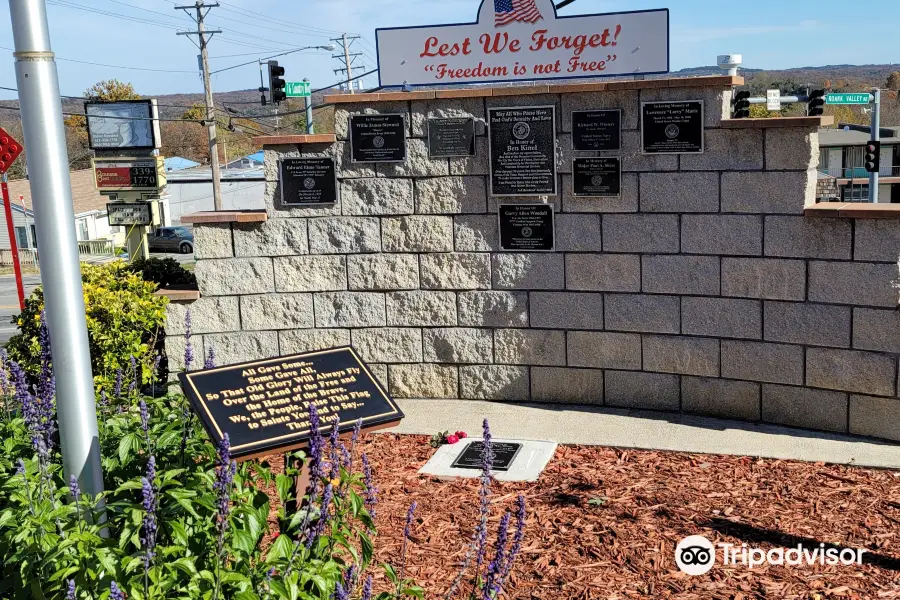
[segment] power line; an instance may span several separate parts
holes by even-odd
[[[104,115],[103,118],[104,119],[138,121],[151,121],[170,122],[193,123],[205,124],[206,120],[184,119],[175,119],[144,117],[127,117],[109,116]],[[66,116],[77,116],[86,118],[91,116],[84,113],[72,113],[63,111],[62,114]],[[20,107],[16,107],[0,105],[0,109],[6,110],[21,111]]]
[[[330,35],[340,34],[340,31],[321,28],[288,21],[281,18],[277,18],[252,12],[225,1],[220,1],[221,5],[232,8],[221,8],[224,10],[247,17],[253,18],[271,23],[275,23],[287,25],[302,29],[321,32]]]
[[[113,65],[80,60],[62,58],[56,55],[55,59],[61,61],[78,63],[104,67],[107,68],[118,68],[132,70],[171,73],[196,73],[196,71],[180,70],[169,70],[117,65]],[[14,49],[12,48],[0,46],[0,49],[14,51]]]

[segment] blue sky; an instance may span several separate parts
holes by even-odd
[[[671,10],[671,63],[673,69],[714,63],[717,53],[742,52],[747,67],[772,68],[846,63],[853,64],[900,62],[900,50],[894,29],[900,20],[900,4],[895,0],[791,0],[752,2],[709,0],[578,0],[560,12],[567,15],[667,7]],[[132,82],[142,95],[203,91],[197,71],[197,50],[185,36],[176,36],[176,30],[191,28],[192,22],[173,5],[193,3],[173,0],[49,0],[51,35],[58,58],[62,94],[79,95],[95,81],[113,77]],[[374,68],[374,28],[473,21],[480,0],[220,0],[222,6],[212,11],[208,24],[224,31],[209,44],[213,71],[296,47],[329,44],[329,38],[344,30],[364,36],[355,48],[362,53],[367,68]],[[327,51],[309,51],[282,58],[289,81],[309,77],[317,88],[337,80],[332,70],[338,66]],[[3,1],[0,20],[0,87],[15,87],[8,5]],[[259,86],[259,70],[254,64],[213,75],[213,90],[245,89]],[[0,98],[14,98],[16,93],[0,90]],[[80,61],[153,70],[91,65]],[[874,26],[862,6],[878,17]]]

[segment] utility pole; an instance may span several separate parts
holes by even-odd
[[[204,21],[206,16],[212,8],[219,7],[218,3],[205,4],[202,0],[197,0],[193,6],[176,6],[175,10],[184,10],[197,24],[197,31],[191,32],[177,32],[177,35],[197,35],[199,39],[199,46],[201,57],[206,107],[207,111],[206,122],[208,131],[210,163],[212,175],[214,210],[221,211],[222,207],[219,158],[217,148],[217,136],[214,101],[211,86],[207,47],[209,39],[216,33],[221,33],[221,30],[206,30]],[[191,14],[191,10],[196,10],[196,18]]]
[[[30,181],[39,253],[44,259],[41,265],[46,318],[52,344],[52,365],[57,384],[57,411],[65,482],[74,475],[83,491],[93,496],[104,492],[95,397],[78,250],[74,226],[74,213],[57,68],[51,47],[45,0],[10,0],[9,4],[15,49],[15,67],[21,117],[31,176]]]
[[[874,100],[871,117],[871,133],[870,137],[871,141],[880,142],[880,102],[881,98],[880,89],[876,88],[871,91],[875,99]],[[879,173],[877,170],[869,174],[869,201],[875,203],[879,203]]]
[[[350,94],[354,94],[354,84],[352,81],[352,75],[353,61],[358,57],[363,55],[360,53],[350,53],[350,47],[352,43],[361,36],[348,36],[345,32],[341,37],[331,39],[331,41],[341,43],[343,47],[343,54],[336,54],[331,57],[337,59],[343,64],[343,67],[333,70],[335,74],[344,73],[346,74],[345,80],[347,80],[347,88]]]

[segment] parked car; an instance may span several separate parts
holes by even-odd
[[[193,252],[194,248],[194,240],[192,231],[186,227],[162,227],[148,234],[148,243],[150,252],[179,252],[184,254]]]

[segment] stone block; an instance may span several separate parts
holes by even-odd
[[[815,169],[818,165],[820,153],[818,133],[816,129],[780,128],[765,129],[765,157],[767,170],[804,170]]]
[[[430,158],[425,140],[419,139],[408,139],[406,161],[399,163],[378,163],[377,170],[379,177],[433,177],[450,175],[448,158]]]
[[[639,334],[603,332],[572,331],[568,333],[567,358],[567,365],[575,367],[586,367],[602,369],[641,370],[641,340]]]
[[[494,353],[496,362],[504,364],[539,365],[550,366],[566,366],[566,346],[565,331],[522,329],[499,329],[494,331]]]
[[[455,99],[447,99],[412,101],[411,106],[411,114],[412,136],[428,138],[427,120],[431,118],[439,119],[444,118],[471,118],[475,120],[475,130],[477,136],[484,136],[486,131],[484,103],[483,98],[459,98]]]
[[[245,331],[312,328],[314,324],[313,298],[311,294],[267,294],[263,295],[240,296],[241,329]]]
[[[806,263],[801,260],[794,260],[759,258],[732,258],[724,257],[722,261],[721,269],[722,285],[722,295],[727,296],[780,300],[804,301],[806,294]]]
[[[197,334],[240,331],[240,322],[238,308],[238,297],[222,297],[203,297],[189,304],[177,303],[169,303],[166,308],[166,323],[165,328],[166,334],[172,336],[185,334],[185,323],[186,313],[190,310],[191,318],[191,329],[193,334]]]
[[[233,224],[234,248],[235,255],[239,257],[274,256],[289,256],[307,254],[309,250],[307,234],[307,219],[273,219],[260,223],[237,223]]]
[[[401,328],[384,327],[371,329],[354,329],[351,333],[351,344],[365,362],[402,363],[421,363],[423,359],[422,333],[420,329],[410,328]]]
[[[496,215],[462,215],[453,217],[454,229],[454,243],[456,251],[467,252],[480,252],[499,251],[499,243],[498,220]]]
[[[714,378],[692,377],[682,377],[681,395],[682,401],[681,407],[684,412],[699,414],[722,418],[749,421],[760,420],[760,384],[750,382],[726,380]]]
[[[661,101],[689,101],[702,100],[704,104],[704,123],[707,128],[718,127],[723,119],[728,119],[731,115],[731,101],[732,95],[731,86],[721,88],[703,87],[679,87],[647,88],[640,90],[640,96],[641,102]]]
[[[681,240],[681,252],[701,254],[717,254],[753,256],[762,254],[762,243],[763,239],[762,218],[758,216],[742,215],[686,215],[682,217]]]
[[[528,294],[523,292],[491,291],[474,291],[459,294],[459,324],[466,326],[505,327],[522,327],[528,325]]]
[[[684,297],[682,301],[682,332],[686,334],[719,337],[757,339],[762,338],[762,317],[761,302],[757,300],[714,298]]]
[[[849,433],[857,435],[862,435],[900,441],[900,429],[897,425],[900,421],[900,399],[892,398],[881,398],[869,396],[851,395],[849,409]]]
[[[725,378],[797,385],[803,385],[804,358],[802,347],[791,345],[743,341],[721,340],[721,375]]]
[[[230,222],[222,224],[198,224],[193,228],[194,240],[194,259],[228,258],[234,256],[231,226]]]
[[[536,290],[549,289],[561,290],[565,288],[564,275],[564,254],[541,254],[509,253],[493,255],[493,283],[495,288],[502,289],[532,289]]]
[[[720,291],[720,257],[681,255],[645,255],[642,260],[642,291],[653,293],[711,295],[718,295]]]
[[[770,256],[851,260],[852,234],[850,221],[843,219],[817,219],[804,217],[782,216],[774,216],[765,218],[765,255]]]
[[[723,171],[759,170],[763,168],[763,129],[707,129],[705,133],[704,152],[697,154],[681,154],[680,159],[680,167],[682,171],[694,171],[698,170]]]
[[[572,111],[583,111],[617,109],[621,109],[621,125],[623,130],[634,130],[639,129],[639,94],[637,90],[630,90],[626,91],[606,92],[571,93],[561,94],[561,115],[559,116],[561,123],[561,130],[568,133],[572,131]]]
[[[892,264],[809,261],[809,283],[808,300],[815,302],[850,304],[865,306],[879,306],[896,308],[898,304],[898,292],[894,287],[898,274],[897,265]]]
[[[815,202],[817,176],[814,170],[809,171],[775,172],[725,172],[722,176],[721,211],[728,212],[766,214],[802,214],[805,206]]]
[[[883,396],[894,395],[897,375],[897,357],[869,352],[820,348],[808,348],[807,353],[806,385],[816,387]]]
[[[575,329],[598,330],[603,329],[603,295],[598,293],[548,292],[531,292],[530,297],[530,326],[539,328],[562,329]]]
[[[487,196],[485,178],[481,176],[470,176],[458,177],[423,178],[415,180],[415,209],[418,214],[441,214],[484,213],[487,205]]]
[[[640,131],[623,131],[622,136],[623,149],[622,154],[622,172],[647,172],[678,171],[678,156],[673,154],[643,154],[641,147]]]
[[[796,427],[837,432],[847,432],[848,398],[847,394],[843,393],[805,388],[766,384],[762,386],[762,421]]]
[[[633,213],[638,212],[639,204],[638,173],[622,173],[620,195],[616,197],[596,197],[574,196],[573,179],[571,175],[561,175],[562,202],[562,211],[574,213]]]
[[[452,292],[426,291],[391,292],[386,298],[387,324],[393,326],[457,326],[456,294]]]
[[[440,254],[424,254],[420,256],[421,282],[423,289],[454,289],[458,290],[491,289],[491,274],[490,255],[483,253],[442,253]]]
[[[563,213],[555,215],[556,241],[556,252],[598,252],[602,251],[601,236],[601,227],[600,216],[595,214],[568,214]]]
[[[641,267],[639,255],[619,254],[569,254],[565,256],[566,279],[567,289],[573,290],[596,291],[634,292],[641,292]]]
[[[529,367],[497,365],[473,365],[459,367],[460,387],[461,398],[472,399],[517,401],[529,400]]]
[[[450,175],[466,175],[473,176],[490,174],[490,155],[488,137],[476,137],[476,156],[472,157],[458,157],[449,159]]]
[[[678,297],[670,296],[627,294],[607,294],[605,298],[605,327],[609,330],[678,334],[680,330],[680,301]]]
[[[896,353],[900,353],[900,313],[896,310],[883,310],[864,308],[853,308],[853,347],[857,349]]]
[[[892,219],[857,219],[855,223],[855,235],[854,260],[875,262],[879,261],[897,263],[900,256],[900,223]]]
[[[351,145],[349,141],[339,141],[320,153],[313,154],[313,156],[319,155],[334,158],[337,175],[339,179],[376,177],[376,165],[373,163],[353,163],[351,155]],[[309,149],[311,145],[304,145],[303,150],[303,156],[310,156]]]
[[[669,253],[679,253],[679,228],[678,215],[646,214],[613,214],[603,216],[603,247],[606,252]]]
[[[336,254],[377,252],[381,250],[381,235],[378,218],[372,217],[326,217],[308,219],[310,253],[315,254]]]
[[[764,340],[809,345],[849,348],[851,327],[851,307],[802,303],[779,302],[764,302]]]
[[[605,371],[605,405],[614,407],[657,410],[677,411],[680,407],[680,384],[678,375],[623,371]]]
[[[556,367],[532,367],[531,372],[531,399],[535,402],[556,402],[603,405],[603,372],[599,370],[562,368]]]
[[[198,261],[195,268],[195,273],[200,291],[202,296],[218,296],[265,293],[275,291],[273,272],[273,263],[271,258],[236,258],[234,259],[215,259]]]
[[[453,218],[448,216],[407,216],[403,217],[392,217],[382,219],[382,240],[385,252],[449,252],[453,250]]]
[[[281,257],[275,259],[275,289],[280,292],[307,292],[338,291],[347,289],[347,280],[345,256],[307,256]]]
[[[388,366],[391,395],[400,398],[457,398],[459,394],[459,385],[457,368],[455,366],[428,364],[416,364]]]
[[[681,336],[665,336],[643,335],[643,370],[654,372],[671,373],[712,377],[719,377],[719,340],[703,338],[696,338]]]
[[[234,364],[256,360],[260,360],[279,356],[278,335],[276,331],[264,331],[252,332],[242,331],[244,332],[211,334],[204,336],[204,348],[206,353],[213,349],[215,356],[216,364],[223,365]],[[195,356],[199,357],[195,351]]]
[[[314,298],[316,322],[316,327],[330,328],[335,327],[376,327],[386,325],[385,308],[385,294],[366,292],[334,292],[316,294]]]
[[[419,273],[418,256],[411,254],[374,254],[372,255],[352,255],[347,257],[348,282],[350,290],[394,290],[419,289]]]
[[[409,101],[392,101],[386,102],[372,103],[368,102],[362,103],[345,103],[336,105],[334,112],[334,128],[338,140],[347,140],[349,136],[349,119],[350,115],[367,114],[403,114],[405,118],[406,134],[410,134]]]
[[[719,211],[719,173],[688,173],[641,173],[640,178],[640,206],[642,212],[669,212],[674,213],[715,212]]]
[[[480,364],[493,363],[493,334],[490,329],[470,328],[437,328],[435,329],[425,329],[423,333],[424,361],[435,363]]]
[[[413,185],[412,180],[407,179],[387,178],[377,178],[344,180],[340,183],[342,214],[346,216],[365,215],[395,215],[410,214],[414,213]]]
[[[346,329],[314,329],[283,330],[278,332],[279,344],[281,355],[297,354],[351,345],[350,330]]]
[[[184,358],[187,339],[183,336],[167,335],[165,342],[165,346],[170,374],[180,372],[185,370]],[[204,340],[204,335],[195,335],[190,338],[194,358],[190,366],[190,370],[196,370],[202,367],[205,355]]]

